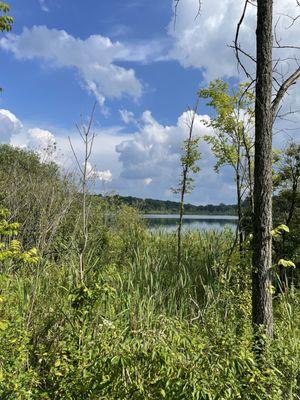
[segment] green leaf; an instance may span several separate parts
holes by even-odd
[[[284,232],[289,233],[290,231],[288,227],[289,226],[287,226],[283,224],[281,224],[271,231],[271,233],[273,237],[277,237],[281,236]]]
[[[0,330],[2,331],[6,330],[8,326],[8,322],[6,321],[0,321]]]
[[[278,262],[278,266],[281,266],[287,268],[291,267],[296,268],[296,266],[292,261],[283,259],[280,259]]]

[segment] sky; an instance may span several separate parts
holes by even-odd
[[[171,190],[179,180],[181,146],[187,134],[188,108],[193,107],[198,89],[207,85],[211,79],[222,78],[234,85],[246,78],[238,68],[231,48],[237,23],[243,8],[243,1],[229,0],[203,0],[201,12],[197,19],[198,0],[180,0],[175,25],[173,0],[84,0],[10,0],[11,12],[15,20],[13,32],[0,35],[0,86],[4,89],[0,97],[0,142],[33,149],[41,153],[46,146],[56,143],[57,151],[52,157],[67,170],[75,166],[68,139],[70,137],[78,157],[82,160],[83,152],[76,126],[81,120],[86,121],[91,111],[94,101],[98,102],[93,127],[96,137],[90,164],[97,176],[96,191],[110,191],[144,198],[177,199]],[[196,187],[186,200],[196,204],[234,203],[236,199],[233,177],[229,167],[224,167],[218,175],[214,170],[215,160],[207,143],[201,140],[200,149],[202,156],[200,163],[201,171],[196,180]],[[290,28],[291,18],[297,11],[296,0],[275,0],[275,19],[281,44],[299,44],[300,28],[298,21]],[[279,120],[274,145],[282,148],[292,136],[299,140],[297,124],[300,119],[296,113],[287,120]],[[255,55],[255,6],[250,6],[241,33],[243,48]],[[213,113],[202,101],[196,120],[196,133],[201,137],[211,132],[204,124]],[[292,89],[282,110],[300,109],[299,85]],[[284,74],[293,68],[293,62],[284,61],[280,71]],[[295,50],[287,49],[277,57],[293,59]],[[244,59],[251,72],[255,68]]]

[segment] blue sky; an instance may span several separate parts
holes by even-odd
[[[235,82],[240,78],[232,52],[228,46],[232,41],[236,24],[241,11],[241,3],[231,0],[203,2],[202,16],[195,20],[199,0],[183,0],[178,10],[178,17],[175,31],[173,24],[174,17],[172,0],[87,0],[83,2],[71,0],[10,0],[15,23],[12,34],[0,36],[0,83],[4,90],[0,97],[0,141],[30,147],[42,146],[45,140],[55,140],[60,148],[59,163],[70,166],[71,155],[66,136],[71,136],[80,157],[81,147],[74,127],[81,114],[87,116],[96,98],[99,102],[94,125],[97,136],[92,163],[95,170],[110,173],[108,181],[97,184],[96,190],[113,190],[122,194],[165,199],[174,198],[169,189],[178,181],[180,148],[186,133],[185,120],[187,107],[193,106],[197,89],[207,84],[211,79],[222,78]],[[213,170],[214,160],[208,145],[201,141],[202,159],[200,172],[195,190],[188,200],[195,203],[231,203],[235,201],[234,184],[230,170],[225,167],[218,176]],[[245,46],[251,49],[254,42],[253,31],[255,12],[250,10],[243,34]],[[202,103],[199,110],[198,132],[200,136],[208,132],[201,120],[211,111]],[[293,0],[283,0],[284,8],[293,7]],[[300,101],[297,93],[293,98],[293,102]]]

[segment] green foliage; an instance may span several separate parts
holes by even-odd
[[[180,160],[182,168],[182,178],[179,184],[179,188],[175,190],[176,194],[180,192],[184,183],[185,185],[185,193],[189,193],[193,190],[194,186],[194,178],[190,175],[199,173],[200,169],[198,162],[201,157],[199,150],[199,145],[200,137],[194,137],[185,140],[183,146],[183,153]]]
[[[295,268],[296,266],[292,261],[288,260],[280,259],[278,262],[278,266],[281,266],[287,268],[291,267]]]
[[[289,231],[284,231],[274,240],[274,250],[277,259],[292,260],[298,267],[300,264],[300,181],[300,145],[291,141],[287,146],[278,156],[274,166],[274,173],[273,175],[275,191],[273,210],[274,214],[274,225],[284,222],[288,227]],[[290,280],[294,279],[292,273],[288,273]]]
[[[176,214],[178,211],[180,204],[179,202],[169,201],[170,200],[147,199],[143,199],[130,196],[122,196],[116,195],[112,197],[114,202],[131,206],[139,210],[143,213]],[[186,202],[185,207],[185,214],[214,215],[236,215],[236,205],[227,205],[222,203],[218,205],[209,204],[207,205],[194,205]]]
[[[290,231],[288,227],[286,225],[282,224],[281,224],[271,231],[272,236],[275,238],[282,237],[280,236],[284,233],[289,233]]]
[[[86,275],[84,284],[80,283],[78,277],[77,257],[80,240],[76,223],[80,201],[77,193],[65,188],[73,185],[52,166],[41,162],[35,154],[0,147],[1,181],[5,186],[2,203],[13,204],[12,217],[2,208],[0,212],[0,241],[8,248],[18,237],[21,254],[31,238],[41,244],[41,236],[52,242],[49,250],[33,268],[23,263],[21,268],[16,268],[11,254],[1,265],[0,285],[0,399],[11,400],[60,399],[73,400],[116,399],[247,400],[293,400],[300,396],[300,295],[296,285],[292,285],[288,293],[274,295],[275,331],[274,340],[268,347],[262,363],[258,365],[254,357],[251,321],[251,285],[250,240],[243,243],[245,252],[239,252],[234,245],[234,238],[231,231],[213,232],[191,232],[182,236],[182,264],[176,262],[176,237],[172,234],[152,233],[147,230],[137,211],[116,201],[113,197],[102,198],[95,196],[90,197],[90,239],[86,257]],[[47,219],[58,222],[58,229],[53,230],[50,237],[43,232],[52,226],[45,223]],[[61,204],[67,205],[62,218],[56,219]],[[279,240],[287,233],[287,226],[281,225]],[[48,201],[50,186],[55,195]]]
[[[0,2],[0,32],[7,32],[11,31],[14,20],[11,16],[7,15],[7,12],[8,14],[10,10],[10,6],[8,4],[1,1]],[[0,86],[0,93],[2,92],[2,88]]]
[[[37,154],[31,151],[20,149],[7,145],[0,145],[0,185],[6,189],[0,193],[0,206],[9,209],[13,218],[21,223],[19,230],[19,237],[23,245],[27,247],[37,247],[40,253],[43,254],[52,252],[53,256],[57,250],[62,250],[61,241],[70,241],[70,235],[73,231],[76,223],[79,208],[76,196],[75,186],[69,177],[61,174],[57,165],[53,163],[48,163],[42,162]],[[59,232],[64,233],[64,237],[60,236],[60,242],[55,241],[58,238]],[[70,222],[65,221],[67,214],[70,215]],[[71,219],[70,210],[73,206],[74,212]]]
[[[184,235],[184,254],[182,267],[178,269],[174,256],[176,241],[173,235],[151,235],[131,217],[129,210],[121,210],[116,229],[110,228],[110,243],[106,248],[108,263],[90,261],[86,285],[77,284],[75,263],[69,258],[56,263],[46,263],[37,279],[20,269],[17,274],[2,276],[0,312],[2,323],[0,357],[0,398],[11,399],[138,399],[180,399],[184,400],[217,399],[294,399],[299,393],[299,345],[300,331],[298,326],[300,297],[294,290],[285,298],[275,301],[276,322],[276,337],[266,356],[263,369],[257,366],[252,350],[250,269],[248,260],[235,251],[228,261],[227,252],[233,242],[230,232]],[[117,237],[129,244],[123,248],[124,256],[116,251]],[[137,248],[131,250],[130,245],[140,235],[144,236]],[[34,285],[34,307],[31,301],[31,289]],[[134,230],[138,236],[129,237]]]
[[[0,265],[6,262],[10,262],[15,266],[20,263],[35,264],[40,260],[37,254],[37,249],[33,248],[29,250],[24,252],[21,245],[20,241],[14,238],[18,235],[19,223],[12,223],[8,221],[10,214],[8,210],[0,208]]]
[[[210,82],[208,89],[200,89],[199,94],[200,98],[209,99],[207,105],[213,108],[217,115],[205,124],[213,129],[216,135],[206,135],[205,139],[211,146],[213,152],[217,158],[217,162],[215,166],[217,173],[223,165],[228,165],[232,166],[236,169],[239,158],[240,147],[251,147],[251,138],[247,131],[253,122],[254,118],[254,94],[250,91],[245,91],[245,84],[240,84],[237,90],[230,92],[229,84],[219,80]]]
[[[8,14],[10,10],[10,6],[8,4],[1,1],[0,4],[0,31],[4,31],[8,32],[11,31],[12,27],[14,21],[12,17],[7,15],[7,12]]]

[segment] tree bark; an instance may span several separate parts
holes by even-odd
[[[272,298],[271,288],[272,284],[272,238],[271,234],[272,226],[272,126],[273,122],[272,103],[272,51],[273,39],[272,34],[273,0],[257,0],[257,29],[256,33],[257,55],[256,88],[255,121],[255,155],[254,178],[254,205],[253,228],[253,261],[252,288],[252,321],[255,330],[262,328],[264,333],[270,338],[273,336],[273,321]]]

